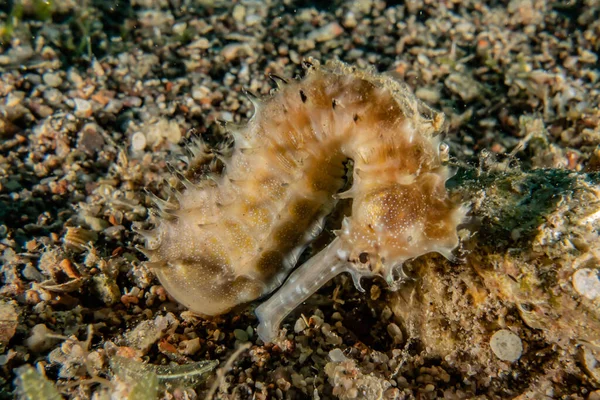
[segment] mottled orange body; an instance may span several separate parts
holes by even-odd
[[[254,300],[280,287],[295,266],[302,251],[322,230],[323,222],[341,197],[352,198],[352,213],[346,217],[336,239],[325,249],[295,271],[274,296],[256,310],[260,320],[259,333],[266,342],[276,336],[280,320],[299,303],[339,272],[350,272],[358,285],[360,276],[380,275],[392,284],[395,270],[407,259],[435,251],[447,256],[458,244],[456,229],[466,211],[449,200],[444,186],[450,174],[440,161],[439,147],[444,118],[416,99],[403,84],[388,76],[359,71],[335,61],[322,68],[316,63],[309,68],[305,79],[284,85],[273,95],[257,103],[255,114],[246,127],[231,131],[236,143],[222,175],[215,179],[203,180],[181,194],[171,212],[176,218],[162,221],[147,239],[147,252],[161,282],[170,294],[193,311],[208,315],[225,313],[236,305]],[[345,182],[345,161],[354,160],[353,183],[350,190],[338,194]]]

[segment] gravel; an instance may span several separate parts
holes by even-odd
[[[66,398],[88,399],[127,393],[132,388],[110,366],[116,357],[170,367],[208,360],[224,363],[243,342],[249,345],[225,372],[214,398],[411,398],[526,397],[599,398],[600,335],[592,322],[598,320],[598,212],[594,197],[600,169],[600,8],[597,0],[584,0],[575,3],[538,0],[484,1],[354,1],[244,0],[233,3],[217,0],[54,1],[42,2],[23,0],[0,5],[0,314],[0,398],[12,398],[17,367],[29,379],[46,379]],[[392,295],[380,282],[366,282],[367,296],[356,291],[345,275],[333,280],[282,324],[288,333],[275,345],[265,345],[255,336],[254,304],[213,320],[193,315],[172,300],[145,265],[134,229],[150,229],[151,203],[143,191],[164,195],[164,188],[176,184],[166,163],[183,170],[184,143],[195,133],[216,144],[221,137],[220,119],[242,124],[253,115],[253,106],[241,89],[265,96],[274,88],[268,73],[290,79],[302,73],[301,61],[309,56],[324,61],[337,58],[363,69],[370,66],[404,80],[419,97],[447,114],[450,161],[480,180],[467,190],[476,210],[490,210],[460,234],[465,238],[464,263],[450,264],[433,255],[406,266],[422,272]],[[184,388],[166,388],[166,398],[199,398],[215,379],[213,374],[206,383]],[[500,195],[519,196],[524,214],[511,213],[501,204],[490,203]],[[535,213],[536,197],[527,197],[530,192],[548,200],[544,213]],[[511,257],[519,251],[527,253],[516,263]],[[531,179],[517,179],[524,170]]]

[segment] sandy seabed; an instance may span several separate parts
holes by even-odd
[[[541,0],[481,1],[220,1],[216,0],[48,1],[20,0],[0,5],[0,398],[70,398],[75,399],[142,398],[191,399],[209,397],[224,399],[576,398],[600,399],[600,189],[600,69],[600,2],[549,2]],[[470,220],[462,230],[457,262],[432,253],[406,264],[411,279],[394,293],[380,280],[363,281],[366,293],[359,293],[346,275],[335,278],[284,321],[285,334],[267,346],[256,336],[255,304],[211,320],[197,317],[174,302],[156,280],[135,247],[142,243],[132,228],[149,229],[151,203],[143,189],[162,196],[165,179],[176,185],[166,163],[182,168],[183,145],[194,132],[215,145],[223,138],[222,121],[244,123],[254,111],[242,88],[265,97],[274,88],[269,73],[289,79],[302,74],[302,61],[309,57],[321,60],[338,59],[363,69],[371,66],[404,80],[419,98],[447,115],[450,162],[458,172],[447,188],[471,207]]]

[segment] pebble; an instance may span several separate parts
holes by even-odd
[[[104,109],[107,113],[117,114],[123,107],[123,102],[119,100],[115,99],[111,99],[107,104]]]
[[[344,31],[342,27],[336,22],[332,22],[312,32],[308,35],[307,39],[316,41],[317,42],[322,42],[331,40],[342,34]]]
[[[254,53],[251,47],[246,43],[232,43],[223,47],[221,51],[222,56],[224,57],[226,61],[231,61],[243,55],[251,55]]]
[[[139,97],[133,96],[129,96],[131,97],[125,97],[123,100],[122,104],[127,107],[137,108],[141,106],[143,102],[141,98]]]
[[[85,153],[92,154],[100,149],[104,146],[105,142],[103,137],[100,131],[101,129],[97,124],[93,123],[87,123],[83,128],[80,134],[77,144],[77,148],[85,152]]]
[[[87,118],[91,116],[92,112],[92,106],[90,102],[86,100],[79,98],[75,98],[74,101],[75,105],[75,109],[74,113],[76,117],[81,118]]]
[[[441,96],[440,92],[434,89],[425,87],[421,87],[417,89],[416,88],[415,94],[418,98],[430,104],[434,104],[438,103],[441,97]]]
[[[307,328],[307,326],[304,319],[302,318],[298,318],[294,326],[294,331],[295,333],[299,333],[303,331],[303,330]]]
[[[243,22],[246,16],[246,9],[242,4],[238,4],[234,6],[232,13],[233,18],[238,22],[241,23]]]
[[[186,355],[192,355],[198,352],[201,348],[201,346],[199,338],[196,338],[188,340],[184,340],[179,343],[180,352]]]
[[[136,152],[141,151],[145,149],[147,144],[146,136],[141,132],[135,132],[132,137],[131,140],[131,145],[132,151]]]
[[[49,104],[53,106],[57,106],[63,102],[64,97],[63,95],[58,89],[54,88],[49,88],[51,89],[45,90],[43,96],[45,101]]]
[[[78,89],[82,88],[83,87],[85,83],[82,77],[77,72],[75,69],[71,69],[68,74],[67,77],[70,82]]]
[[[342,362],[347,360],[347,357],[344,355],[342,350],[338,348],[335,348],[328,353],[329,359],[333,362]]]
[[[389,323],[387,327],[387,331],[390,336],[393,340],[395,344],[399,344],[403,343],[403,334],[400,328],[397,324],[393,323]]]
[[[465,75],[457,73],[453,73],[448,76],[444,82],[445,86],[451,91],[461,97],[463,101],[468,102],[472,101],[479,97],[480,93],[479,85],[472,77]]]
[[[501,329],[494,333],[490,341],[490,346],[494,354],[501,360],[511,362],[517,361],[521,357],[523,350],[523,345],[521,339],[516,334],[509,330],[505,329]]]
[[[259,15],[255,14],[250,14],[246,16],[245,23],[248,26],[254,26],[260,23],[260,21],[261,23],[263,18]]]
[[[197,39],[190,43],[187,47],[190,49],[207,49],[210,47],[210,43],[207,38],[202,37],[198,39]]]
[[[44,83],[49,86],[55,88],[61,85],[63,81],[59,74],[54,72],[48,72],[44,74],[42,78]]]
[[[100,218],[87,215],[82,217],[84,221],[89,227],[92,231],[97,232],[103,231],[105,229],[109,226],[109,222],[105,220]]]
[[[342,23],[344,27],[349,28],[353,28],[357,26],[357,21],[354,13],[350,11],[345,14],[344,19]]]
[[[26,94],[25,92],[21,91],[14,91],[7,96],[5,101],[5,105],[8,107],[14,107],[20,104],[24,98]]]
[[[583,296],[590,300],[594,300],[600,296],[600,280],[597,269],[583,268],[578,270],[573,274],[572,278],[572,282],[573,286],[578,293]]]
[[[182,23],[178,23],[173,26],[173,33],[177,35],[182,35],[184,34],[186,29],[187,29],[187,23],[183,22]]]
[[[200,102],[204,99],[210,96],[210,89],[204,86],[200,86],[193,89],[191,94],[193,99],[198,102]]]
[[[14,335],[16,331],[18,324],[18,315],[16,310],[13,304],[4,301],[0,301],[0,344],[6,345]]]

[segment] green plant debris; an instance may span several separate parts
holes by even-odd
[[[168,388],[172,387],[185,386],[193,387],[205,380],[218,364],[217,360],[206,360],[184,365],[166,366],[160,366],[138,362],[124,357],[116,356],[110,359],[110,364],[114,374],[127,382],[138,382],[133,390],[136,396],[145,393],[149,393],[154,387],[157,391],[159,386]],[[152,397],[130,397],[130,399],[148,399]],[[156,377],[156,384],[152,385]]]
[[[16,370],[17,377],[14,381],[21,399],[28,400],[62,400],[63,398],[58,391],[54,384],[41,375],[37,370],[30,365],[25,365]]]
[[[142,375],[139,379],[134,385],[126,399],[128,400],[145,400],[156,399],[158,396],[159,382],[157,374],[151,371],[147,371],[141,374]]]
[[[22,18],[23,14],[23,4],[19,1],[14,4],[8,17],[6,23],[0,25],[0,40],[5,41],[9,41],[12,37],[15,29],[19,22]]]
[[[39,20],[46,21],[51,19],[54,9],[54,0],[33,0],[33,10],[35,17]]]

